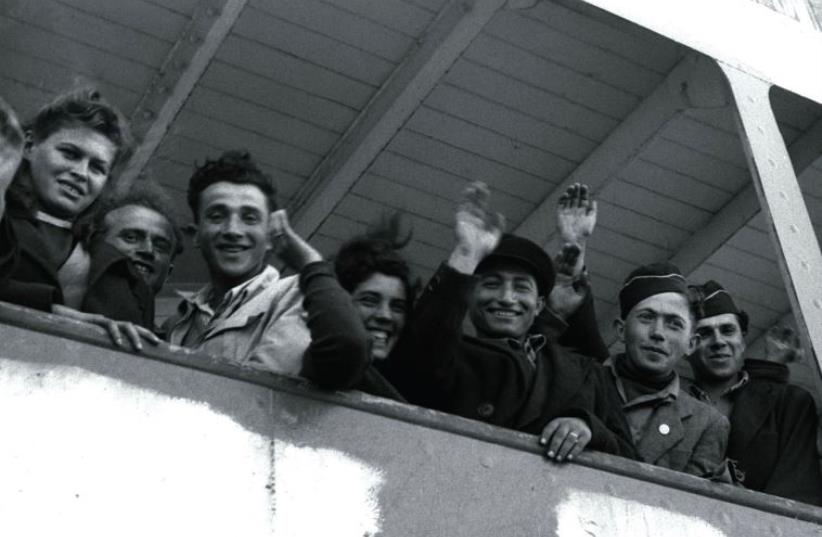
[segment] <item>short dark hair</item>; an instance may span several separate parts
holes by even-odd
[[[97,90],[84,88],[61,95],[40,109],[33,119],[26,123],[25,129],[35,142],[42,141],[60,129],[82,126],[89,128],[103,135],[115,145],[117,150],[112,168],[130,155],[133,142],[127,120],[118,109],[103,99]]]
[[[14,109],[0,96],[0,151],[4,151],[8,148],[12,150],[18,150],[23,146],[24,138],[21,126]]]
[[[100,205],[94,215],[91,234],[93,238],[106,232],[105,217],[111,212],[117,209],[128,206],[141,206],[153,210],[165,218],[171,226],[174,234],[175,245],[172,257],[179,255],[183,250],[183,236],[177,209],[167,192],[158,184],[150,180],[137,180],[126,194],[110,196],[101,201]]]
[[[198,213],[201,193],[211,185],[220,182],[228,182],[236,184],[249,184],[258,187],[266,197],[269,213],[277,210],[276,196],[277,192],[273,181],[270,176],[261,171],[247,151],[232,150],[223,153],[217,160],[207,159],[203,166],[197,166],[189,181],[187,200],[196,222],[199,217]]]
[[[420,283],[413,277],[408,262],[399,254],[399,250],[409,243],[412,235],[410,231],[403,236],[401,232],[401,214],[395,213],[388,217],[383,217],[380,222],[365,234],[351,239],[342,245],[336,256],[334,269],[341,286],[351,294],[363,282],[376,273],[382,274],[400,279],[406,292],[406,300],[407,310],[411,309]]]

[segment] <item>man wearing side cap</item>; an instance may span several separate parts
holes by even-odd
[[[716,281],[709,281],[697,288],[702,296],[702,306],[696,330],[699,340],[697,350],[688,357],[696,379],[688,389],[694,396],[712,405],[729,418],[731,429],[726,457],[738,463],[744,487],[813,504],[822,505],[822,483],[816,446],[818,418],[811,395],[801,388],[788,384],[789,370],[785,364],[769,360],[744,359],[748,317],[746,312],[738,308],[729,293]]]
[[[723,459],[729,430],[728,420],[711,406],[697,400],[680,388],[680,380],[674,368],[676,363],[695,349],[696,337],[694,333],[695,319],[686,282],[677,267],[668,263],[658,263],[639,267],[628,276],[619,294],[620,318],[615,321],[615,328],[620,340],[625,344],[625,352],[612,357],[606,364],[610,369],[613,381],[619,393],[637,450],[645,462],[703,477],[717,478],[724,473]]]
[[[414,349],[401,359],[420,383],[417,389],[403,394],[411,401],[447,412],[501,426],[539,435],[548,456],[558,461],[573,459],[584,447],[634,458],[636,454],[616,393],[610,385],[604,369],[593,359],[561,350],[537,326],[554,284],[555,274],[550,257],[534,242],[512,235],[501,235],[501,216],[487,210],[488,189],[480,183],[473,183],[466,191],[464,200],[457,213],[455,249],[425,288],[408,326]],[[462,334],[462,324],[467,312],[476,332],[476,336]]]

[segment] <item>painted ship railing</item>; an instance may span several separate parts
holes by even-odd
[[[586,453],[570,464],[547,462],[532,436],[356,392],[332,393],[315,389],[304,381],[234,366],[222,360],[168,347],[148,348],[139,354],[113,348],[104,334],[83,324],[0,303],[0,535],[151,535],[520,536],[817,536],[822,535],[822,509],[598,453]]]

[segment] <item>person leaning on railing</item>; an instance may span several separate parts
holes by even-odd
[[[488,209],[489,190],[482,183],[474,183],[468,187],[456,215],[456,244],[448,260],[441,266],[425,288],[414,309],[409,326],[409,341],[414,351],[398,353],[402,366],[414,372],[417,385],[404,394],[412,403],[421,398],[436,401],[435,409],[538,435],[548,457],[558,461],[573,459],[585,448],[636,458],[636,452],[614,388],[608,381],[605,370],[592,358],[568,352],[555,344],[556,333],[531,332],[538,316],[550,301],[556,275],[552,261],[542,248],[525,238],[503,234],[501,216]],[[462,323],[467,313],[476,331],[476,336],[463,334]]]
[[[796,357],[799,349],[796,335],[790,329],[779,327],[766,335],[768,352],[765,359],[745,358],[748,317],[746,312],[738,308],[731,295],[717,282],[710,280],[697,288],[702,298],[696,329],[699,340],[696,350],[688,358],[694,374],[694,381],[686,385],[691,395],[713,406],[729,419],[731,426],[726,457],[735,461],[742,484],[747,488],[822,506],[822,483],[816,446],[818,419],[812,396],[802,388],[788,384],[790,372],[786,363]]]
[[[285,211],[277,209],[274,181],[261,170],[247,152],[229,150],[216,159],[210,159],[196,169],[189,180],[188,199],[196,225],[195,242],[205,261],[211,281],[197,292],[184,297],[176,315],[166,321],[167,338],[170,343],[224,358],[235,364],[296,376],[302,372],[305,358],[322,370],[336,373],[322,376],[328,388],[348,388],[368,364],[368,338],[347,294],[336,281],[331,265],[290,227]],[[299,276],[284,276],[266,261],[273,249]],[[312,380],[320,378],[309,372],[305,375]]]
[[[725,475],[724,455],[730,426],[727,419],[715,409],[691,396],[682,388],[675,366],[681,359],[694,350],[697,339],[694,329],[696,321],[695,307],[685,279],[677,267],[669,263],[655,263],[638,267],[628,275],[619,293],[620,317],[614,321],[617,335],[625,347],[624,352],[615,355],[606,362],[612,381],[617,389],[639,453],[647,463],[712,479],[724,479]]]
[[[118,110],[104,101],[96,91],[82,90],[61,96],[41,109],[31,122],[26,124],[23,158],[12,182],[5,194],[5,212],[0,223],[0,257],[14,256],[13,268],[0,283],[0,299],[44,311],[57,313],[103,326],[116,338],[122,329],[138,347],[141,337],[153,342],[158,341],[151,331],[151,320],[143,313],[151,307],[127,308],[109,298],[113,292],[130,300],[153,300],[142,278],[115,249],[105,248],[92,254],[84,222],[90,219],[102,194],[115,188],[113,172],[130,152],[131,138],[126,120]]]

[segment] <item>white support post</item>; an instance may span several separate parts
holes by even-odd
[[[819,281],[822,276],[822,254],[789,156],[771,108],[769,96],[771,85],[730,65],[719,62],[728,80],[736,103],[736,120],[761,208],[765,213],[790,302],[795,315],[798,329],[805,345],[822,372],[822,286]]]

